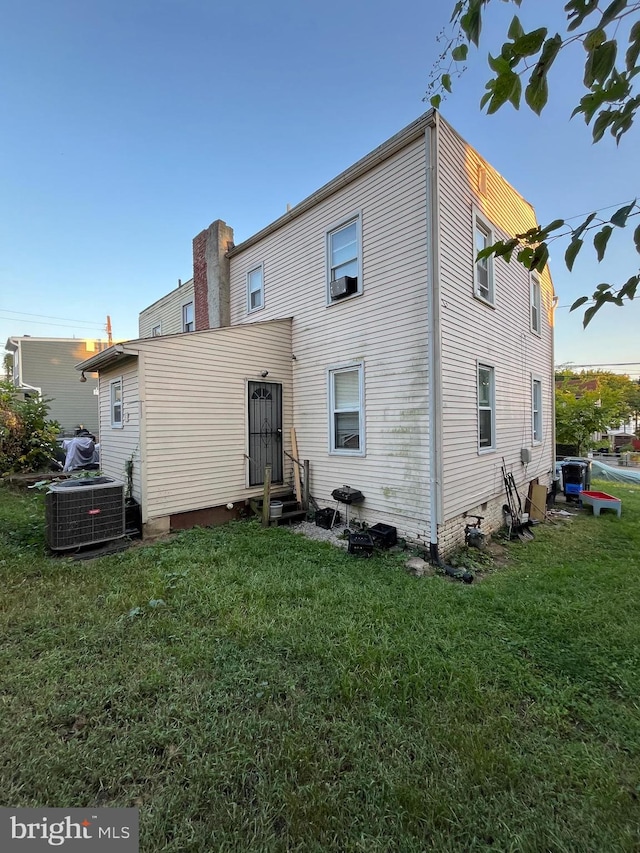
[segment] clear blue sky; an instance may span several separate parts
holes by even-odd
[[[0,153],[0,344],[10,335],[100,336],[107,313],[111,315],[115,338],[136,338],[138,311],[192,275],[191,239],[217,217],[232,225],[239,243],[426,111],[422,98],[438,50],[437,35],[448,22],[453,1],[325,0],[322,5],[284,0],[276,4],[245,0],[224,4],[209,0],[23,0],[4,5],[0,49],[3,132]],[[540,221],[587,213],[598,206],[615,205],[639,195],[638,130],[631,130],[618,150],[608,139],[593,147],[582,119],[568,120],[580,93],[569,59],[559,61],[551,80],[551,101],[542,118],[506,107],[493,118],[480,114],[478,105],[487,75],[485,57],[516,10],[511,4],[493,3],[490,8],[481,52],[472,51],[468,71],[442,106],[443,116],[536,207]],[[580,317],[561,307],[557,312],[556,363],[640,362],[640,303],[622,309],[608,308],[583,332]],[[630,276],[639,266],[629,237],[612,245],[608,259],[599,266],[590,250],[568,275],[559,252],[551,267],[562,307],[603,281]],[[558,0],[524,0],[519,15],[525,25],[562,14]],[[629,370],[639,376],[640,363]]]

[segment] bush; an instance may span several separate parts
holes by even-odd
[[[48,400],[36,396],[21,400],[15,387],[8,381],[0,381],[0,474],[29,471],[35,471],[47,466],[55,456],[57,448],[56,438],[60,432],[60,424],[47,418],[49,411]]]

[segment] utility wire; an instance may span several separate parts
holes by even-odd
[[[93,327],[99,325],[99,321],[89,321],[72,318],[59,317],[50,315],[43,315],[25,312],[20,312],[0,307],[0,312],[29,317],[39,317],[44,319],[70,321],[78,325],[89,325]]]

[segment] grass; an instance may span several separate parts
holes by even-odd
[[[253,522],[182,533],[165,542],[85,563],[44,557],[40,498],[0,491],[0,804],[11,806],[139,806],[142,851],[385,851],[637,851],[640,847],[640,591],[640,488],[607,484],[605,490],[623,497],[623,517],[579,515],[573,521],[538,528],[534,543],[509,545],[509,565],[470,587],[438,577],[417,579],[405,573],[398,557],[358,560],[325,544],[307,541],[285,529],[263,530]]]

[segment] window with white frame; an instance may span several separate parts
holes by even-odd
[[[532,379],[532,438],[534,443],[540,443],[542,440],[542,381],[538,379]]]
[[[152,337],[156,337],[161,336],[161,324],[158,324],[153,326],[151,331]]]
[[[532,274],[530,280],[531,318],[531,330],[537,334],[541,334],[541,287],[539,278]]]
[[[330,453],[356,455],[364,455],[365,449],[364,422],[364,396],[363,367],[361,363],[329,370],[330,449]]]
[[[193,301],[182,305],[182,324],[183,332],[189,332],[194,331],[195,327],[194,316],[194,306]]]
[[[332,303],[350,295],[361,292],[362,288],[361,275],[361,253],[360,216],[359,214],[327,232],[328,301]]]
[[[247,273],[247,288],[248,310],[250,312],[262,308],[264,303],[263,288],[263,267],[260,265]]]
[[[494,271],[493,256],[478,259],[477,254],[495,242],[492,229],[489,224],[475,212],[474,217],[474,295],[480,299],[492,305],[494,304]]]
[[[118,379],[110,381],[110,398],[111,428],[122,428],[123,424],[123,407],[122,384],[122,379]]]
[[[478,386],[478,445],[480,451],[494,449],[495,445],[495,370],[491,365],[478,364],[477,382]]]

